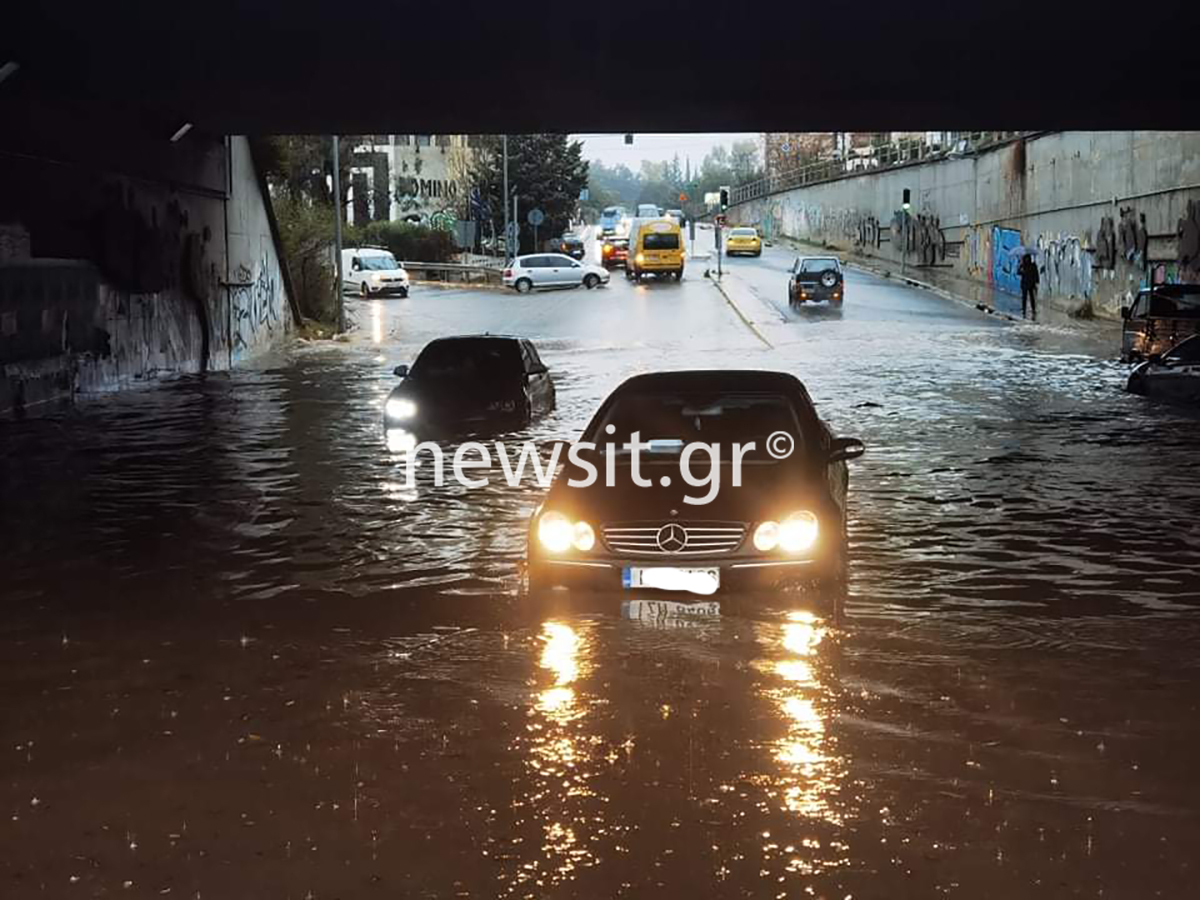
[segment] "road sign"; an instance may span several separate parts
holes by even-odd
[[[679,202],[684,203],[688,202],[688,194],[681,192],[679,195]]]
[[[529,211],[527,215],[527,221],[534,227],[540,226],[545,221],[545,216],[542,210],[535,208]]]

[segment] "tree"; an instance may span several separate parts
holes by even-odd
[[[579,205],[579,194],[588,185],[589,165],[581,158],[582,145],[579,141],[570,142],[563,134],[530,134],[508,136],[509,188],[517,196],[520,233],[520,252],[534,252],[534,230],[526,220],[527,213],[534,208],[541,209],[546,218],[537,230],[539,240],[567,231],[572,215]],[[502,138],[488,135],[477,152],[472,167],[472,180],[491,209],[493,223],[499,233],[503,226],[505,202],[511,204],[511,199],[502,197],[504,175]]]
[[[732,179],[731,184],[736,185],[744,184],[762,177],[762,171],[759,161],[759,152],[756,142],[752,140],[733,142],[729,156],[729,160]]]

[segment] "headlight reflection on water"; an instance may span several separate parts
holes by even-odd
[[[786,655],[775,660],[772,671],[784,684],[780,687],[766,691],[776,705],[787,730],[775,745],[774,759],[781,766],[777,782],[782,806],[790,812],[840,825],[840,815],[831,802],[844,774],[844,762],[835,755],[835,748],[826,733],[827,724],[823,709],[823,687],[817,675],[816,656],[827,631],[819,618],[810,613],[797,611],[789,614],[782,628],[781,645]]]

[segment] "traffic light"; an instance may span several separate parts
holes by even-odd
[[[906,210],[910,209],[910,188],[903,188],[903,197],[902,208]]]
[[[721,188],[720,193],[720,205],[722,210],[727,209],[729,204],[729,191],[725,188]]]
[[[633,133],[626,133],[624,136],[624,143],[627,145],[631,145],[633,142]]]

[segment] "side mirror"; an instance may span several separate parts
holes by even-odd
[[[360,261],[354,260],[351,265],[352,271],[361,271],[362,267]]]
[[[1122,319],[1130,319],[1131,308],[1128,306],[1122,306],[1120,311]]]
[[[539,375],[548,373],[548,369],[544,364],[540,364],[535,366],[530,369],[530,374]]]
[[[408,376],[409,370],[409,366],[402,364],[395,367],[393,374],[397,377],[403,378]]]
[[[829,463],[855,459],[861,457],[865,451],[865,446],[861,441],[855,438],[837,438],[832,441],[827,459]]]

